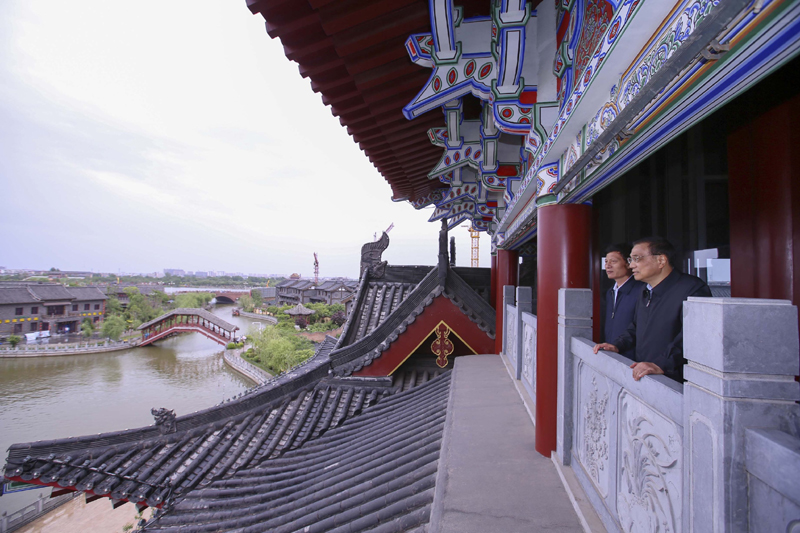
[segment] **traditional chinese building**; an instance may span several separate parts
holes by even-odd
[[[104,319],[106,295],[98,287],[68,287],[54,283],[7,282],[0,286],[0,335],[21,334],[44,331],[49,331],[54,334],[79,332],[82,322],[87,318],[96,324]]]
[[[729,531],[790,530],[800,524],[800,392],[796,379],[800,357],[798,338],[800,180],[796,151],[800,111],[797,78],[800,44],[800,2],[788,0],[558,0],[554,2],[473,0],[247,1],[249,9],[265,18],[267,28],[389,184],[394,200],[433,210],[429,219],[451,229],[465,222],[491,235],[493,252],[491,270],[450,268],[442,243],[437,267],[394,267],[379,261],[380,242],[365,247],[356,305],[338,342],[268,392],[232,403],[240,408],[177,421],[176,447],[156,466],[147,466],[156,452],[136,462],[107,451],[112,438],[74,443],[67,461],[65,443],[16,445],[11,450],[5,476],[86,491],[94,475],[111,480],[97,492],[156,506],[170,493],[176,504],[148,528],[193,527],[197,515],[210,530],[246,527],[275,519],[268,498],[284,503],[284,477],[296,461],[309,473],[335,467],[343,480],[363,480],[363,463],[343,461],[367,451],[344,440],[324,441],[342,455],[316,453],[317,428],[330,416],[353,415],[331,439],[373,434],[388,441],[400,435],[399,426],[378,430],[377,419],[398,420],[446,394],[455,355],[501,353],[535,420],[535,451],[552,459],[568,486],[573,475],[577,514],[583,500],[608,531]],[[598,332],[600,297],[605,288],[600,259],[604,245],[659,233],[677,245],[682,268],[730,289],[731,297],[684,303],[686,371],[684,385],[655,376],[634,383],[623,358],[590,350]],[[293,528],[405,531],[422,526],[440,530],[431,476],[439,463],[374,446],[373,460],[404,468],[381,505],[353,488],[349,507],[331,511],[333,491],[316,484],[302,495],[322,503],[308,513],[282,506]],[[413,420],[430,424],[427,444],[439,453],[441,411],[433,408]],[[174,473],[181,452],[192,458],[201,449],[198,473]],[[330,397],[360,398],[353,410],[329,406]],[[124,438],[138,451],[143,438],[161,438],[153,429]],[[309,442],[279,457],[278,447],[306,434]],[[225,442],[191,440],[223,429],[234,434]],[[420,450],[421,434],[409,430],[403,451]],[[379,397],[382,384],[394,391],[366,410]],[[257,424],[236,425],[247,416]]]

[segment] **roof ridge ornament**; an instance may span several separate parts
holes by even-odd
[[[163,435],[175,433],[177,429],[176,416],[174,410],[169,410],[165,408],[152,408],[150,413],[154,416],[155,424],[159,429],[161,434]]]
[[[381,237],[376,242],[369,242],[363,245],[361,251],[361,255],[360,276],[363,277],[367,272],[372,279],[379,279],[384,277],[386,268],[388,261],[381,261],[382,253],[389,247],[389,238],[386,232],[383,232]]]

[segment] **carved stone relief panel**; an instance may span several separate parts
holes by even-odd
[[[629,393],[624,391],[620,394],[618,403],[619,419],[617,485],[617,511],[621,529],[626,532],[679,532],[681,528],[682,496],[682,439],[678,426]]]
[[[609,456],[610,445],[609,424],[611,417],[611,410],[609,406],[610,388],[608,379],[581,362],[579,366],[579,410],[577,414],[578,428],[577,442],[579,458],[586,472],[601,494],[605,497],[608,493],[609,479]]]
[[[529,324],[523,323],[522,367],[522,378],[529,386],[534,396],[536,389],[536,329]]]
[[[517,312],[516,308],[508,307],[507,318],[508,323],[505,326],[507,334],[507,339],[505,345],[506,354],[509,360],[516,369],[517,330]]]

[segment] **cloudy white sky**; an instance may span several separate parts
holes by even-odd
[[[244,0],[140,0],[131,4],[98,0],[1,0],[0,5],[0,266],[11,268],[57,268],[115,272],[150,272],[173,268],[312,275],[313,252],[320,254],[321,276],[357,275],[360,246],[393,222],[392,243],[383,257],[393,264],[435,264],[438,225],[426,222],[430,212],[390,201],[391,189],[291,62],[286,59],[279,42],[268,37],[262,17],[250,15]],[[469,237],[466,229],[456,230],[459,265],[469,265]],[[489,266],[489,239],[481,237],[481,266]]]

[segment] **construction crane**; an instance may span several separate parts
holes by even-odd
[[[459,227],[469,228],[469,232],[471,240],[471,268],[479,268],[479,242],[480,234],[474,227],[474,225],[466,226],[468,225],[463,225]]]
[[[383,232],[388,234],[393,228],[394,226],[393,221],[390,225],[390,226]],[[376,241],[378,240],[377,233],[374,233],[374,241]]]
[[[480,234],[472,225],[469,230],[470,235],[471,239],[471,267],[475,268],[479,268],[479,240]]]
[[[314,284],[316,287],[319,283],[319,264],[318,257],[316,252],[314,252]]]

